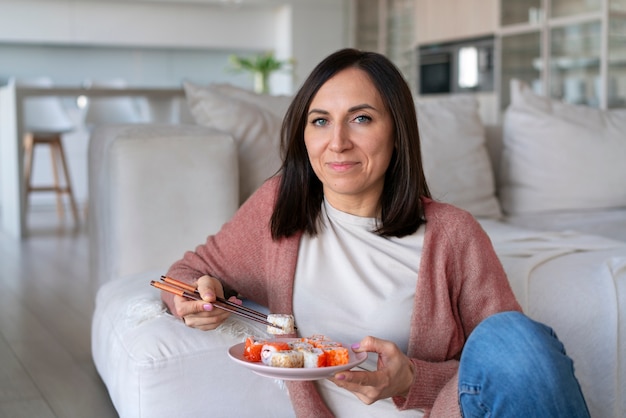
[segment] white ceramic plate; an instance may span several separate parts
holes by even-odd
[[[366,352],[356,353],[352,352],[352,350],[348,348],[349,353],[349,360],[348,364],[338,366],[314,368],[283,368],[267,366],[260,362],[251,362],[246,360],[243,355],[245,346],[245,343],[239,343],[229,348],[228,354],[232,360],[251,370],[253,372],[261,376],[284,380],[297,380],[304,381],[325,379],[331,377],[336,373],[341,371],[350,369],[364,362],[368,357]],[[288,342],[299,339],[292,338],[283,338],[280,339]],[[344,344],[344,346],[349,347],[349,346]]]

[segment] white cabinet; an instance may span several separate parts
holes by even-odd
[[[524,80],[538,93],[571,103],[603,108],[626,107],[626,0],[521,0],[515,1],[501,0],[501,25],[499,32],[501,47],[501,67],[500,102],[502,110],[510,103],[509,90],[509,81],[513,78]]]
[[[425,44],[478,37],[495,33],[498,27],[498,0],[415,0],[416,35],[418,44]]]

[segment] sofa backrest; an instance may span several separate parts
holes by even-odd
[[[216,233],[238,208],[238,175],[237,148],[232,138],[226,134],[195,125],[182,126],[150,125],[111,125],[96,128],[90,140],[89,151],[89,210],[90,268],[96,291],[107,280],[151,270],[161,270],[163,275],[172,263],[182,257],[185,252],[204,242],[208,234]]]

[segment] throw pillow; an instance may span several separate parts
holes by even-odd
[[[282,119],[284,116],[293,98],[292,96],[284,95],[278,95],[258,94],[250,90],[246,89],[227,83],[218,83],[210,85],[219,92],[227,96],[258,106],[271,112]]]
[[[468,211],[477,217],[496,218],[501,217],[501,210],[495,194],[495,180],[491,163],[486,146],[485,130],[478,113],[478,101],[473,97],[466,94],[442,98],[416,100],[416,106],[425,175],[434,199],[455,205]]]
[[[280,133],[282,118],[271,111],[237,98],[225,95],[212,86],[201,86],[188,82],[183,82],[189,108],[197,124],[213,128],[232,135],[238,147],[239,169],[240,203],[244,202],[267,179],[277,172],[281,166],[280,149]]]
[[[511,104],[505,112],[501,177],[501,200],[503,208],[509,214],[535,213],[547,211],[600,209],[626,206],[626,166],[624,162],[626,154],[626,110],[604,110],[569,104],[534,94],[529,86],[518,80],[512,80],[511,85]]]

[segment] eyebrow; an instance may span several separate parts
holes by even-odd
[[[366,109],[376,110],[376,108],[371,105],[365,103],[363,104],[357,105],[352,107],[348,109],[349,114],[350,113],[361,110]],[[329,112],[321,109],[312,109],[308,112],[308,116],[314,113],[329,114]]]

